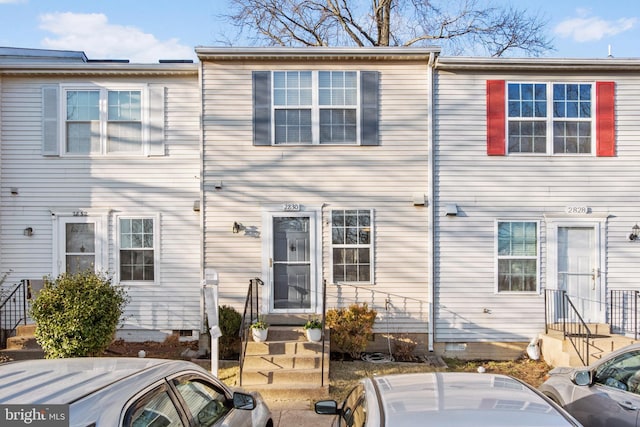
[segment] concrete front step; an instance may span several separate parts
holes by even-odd
[[[263,342],[248,341],[244,362],[241,382],[242,386],[259,391],[268,399],[299,399],[301,395],[307,398],[317,400],[328,397],[330,346],[328,338],[324,344],[307,341],[304,328],[295,326],[270,326],[267,341]],[[323,347],[325,351],[323,367]]]
[[[541,334],[541,347],[543,358],[549,365],[554,367],[561,366],[567,366],[578,367],[583,366],[583,362],[578,355],[569,338],[564,338],[562,332],[554,331],[550,330],[548,334]],[[621,335],[611,334],[603,334],[590,338],[589,353],[589,364],[593,363],[614,351],[639,341]]]
[[[322,344],[320,343],[297,341],[272,341],[269,337],[268,341],[262,342],[257,342],[249,341],[247,344],[247,349],[246,354],[255,356],[270,355],[300,355],[314,356],[322,353]],[[328,342],[324,345],[328,347]]]
[[[45,357],[44,351],[41,349],[33,349],[13,350],[9,350],[5,349],[0,351],[0,360],[3,356],[9,359],[14,361],[25,360],[44,359]]]
[[[309,356],[267,355],[260,356],[253,356],[245,358],[244,369],[270,369],[274,370],[293,369],[311,369],[320,368],[322,364],[322,356],[320,355]],[[325,354],[325,365],[328,366],[330,354]]]
[[[329,398],[329,386],[327,381],[323,386],[317,385],[313,386],[301,385],[290,385],[282,386],[274,384],[260,385],[251,385],[251,391],[257,391],[268,401],[285,401],[289,400],[293,401],[308,400],[311,404],[315,401]]]
[[[301,369],[277,370],[243,369],[243,378],[242,383],[243,387],[257,385],[273,384],[284,385],[291,385],[304,384],[309,385],[313,384],[317,385],[321,384],[322,378],[322,371],[319,369]]]

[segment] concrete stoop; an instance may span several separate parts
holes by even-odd
[[[248,341],[242,376],[242,387],[260,392],[267,400],[299,400],[303,397],[309,400],[316,400],[327,398],[329,394],[329,382],[330,348],[327,331],[327,338],[325,344],[324,364],[323,365],[322,343],[308,342],[303,328],[288,326],[270,326],[267,341],[263,342]]]
[[[0,355],[15,360],[26,360],[44,358],[44,352],[41,347],[37,342],[35,338],[35,334],[36,324],[28,324],[26,325],[19,325],[16,329],[16,335],[8,338],[7,341],[7,348],[0,350]]]
[[[547,334],[540,334],[540,344],[542,357],[549,365],[555,367],[561,366],[582,367],[583,363],[574,347],[569,339],[563,336],[562,332],[550,330]],[[590,339],[589,352],[589,364],[593,363],[614,351],[631,344],[639,342],[633,338],[621,335],[611,333],[608,325],[589,325],[591,331],[596,331]]]

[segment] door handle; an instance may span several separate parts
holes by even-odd
[[[618,402],[619,406],[620,406],[625,409],[637,411],[639,408],[631,402],[629,401],[620,401],[622,402]]]

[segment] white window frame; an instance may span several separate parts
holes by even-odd
[[[116,282],[136,285],[151,285],[160,283],[160,270],[159,266],[160,260],[160,214],[123,214],[114,215],[115,227],[114,246],[115,276]],[[120,267],[121,233],[120,219],[153,219],[153,230],[154,234],[153,239],[154,261],[154,280],[143,280],[124,280],[121,278]]]
[[[511,218],[512,219],[496,219],[494,225],[494,268],[495,274],[494,293],[502,295],[529,295],[540,294],[541,268],[541,224],[539,220]],[[536,223],[536,252],[535,256],[513,256],[509,255],[505,256],[499,254],[499,223]],[[507,291],[499,289],[500,280],[499,261],[503,259],[534,259],[536,262],[536,289],[533,291]]]
[[[375,279],[374,275],[375,269],[375,210],[371,208],[340,208],[336,207],[329,210],[328,214],[329,238],[329,255],[330,281],[335,285],[339,285],[343,284],[359,286],[375,285]],[[334,244],[332,236],[333,230],[333,213],[337,211],[368,211],[370,215],[370,237],[369,244],[357,244],[353,245],[341,244]],[[369,281],[339,281],[334,283],[334,264],[333,259],[334,249],[338,249],[341,248],[369,248],[369,269]]]
[[[149,113],[149,94],[148,85],[142,84],[60,84],[61,92],[59,99],[59,141],[60,145],[59,149],[62,157],[99,157],[103,156],[118,157],[141,157],[148,156],[150,152],[149,143],[150,136],[149,131],[150,124]],[[108,91],[140,91],[141,97],[141,148],[139,152],[109,152],[107,148],[108,104]],[[100,150],[96,153],[75,153],[67,151],[67,92],[71,91],[96,91],[100,92],[99,110],[100,110]]]
[[[95,265],[94,267],[96,272],[104,272],[108,267],[108,240],[106,231],[108,222],[108,214],[104,212],[87,209],[78,209],[74,211],[51,211],[52,225],[52,239],[53,243],[52,258],[52,273],[54,277],[66,271],[65,260],[66,251],[64,246],[66,245],[64,228],[67,223],[87,223],[91,222],[95,223],[95,243],[96,247],[95,254]]]
[[[360,84],[361,76],[359,70],[349,70],[331,69],[329,70],[284,70],[272,71],[271,80],[271,140],[274,146],[318,145],[327,146],[359,146],[361,143],[361,112],[362,108],[361,101]],[[319,72],[352,72],[356,74],[356,105],[320,105],[319,100]],[[312,105],[289,106],[275,105],[275,76],[278,72],[286,74],[290,72],[311,72],[312,83],[311,87],[312,91]],[[320,109],[355,109],[356,113],[356,140],[347,142],[320,142]],[[311,122],[312,140],[309,142],[276,142],[276,110],[283,109],[302,110],[307,109],[311,109]]]
[[[563,156],[596,157],[596,105],[595,101],[596,95],[596,84],[592,81],[507,81],[505,93],[505,119],[506,151],[508,155],[521,156]],[[553,90],[555,85],[591,85],[591,118],[567,117],[554,117],[553,110]],[[547,109],[545,118],[527,117],[509,117],[509,85],[516,84],[520,85],[527,84],[544,84],[546,89],[546,105]],[[553,124],[558,121],[590,122],[591,126],[591,142],[590,153],[554,153],[553,139],[554,135]],[[542,121],[544,120],[546,124],[546,150],[544,153],[536,152],[518,152],[509,150],[509,123],[512,121]]]

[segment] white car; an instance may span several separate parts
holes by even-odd
[[[3,363],[0,367],[0,422],[22,420],[36,426],[44,418],[51,420],[49,425],[63,425],[73,427],[106,427],[110,426],[135,427],[151,426],[156,427],[218,426],[273,427],[272,414],[259,394],[234,391],[196,364],[186,361],[138,358],[106,358],[81,358],[37,360]]]
[[[569,412],[584,424],[590,426],[637,427],[640,423],[640,344],[632,344],[608,355],[590,366],[579,368],[559,367],[550,371],[548,379],[538,389],[564,407]]]
[[[580,426],[581,424],[559,406],[530,386],[509,376],[484,373],[423,373],[389,375],[363,379],[350,393],[340,407],[334,400],[315,402],[315,413],[335,415],[334,426],[362,427],[385,426],[399,427],[432,426],[460,427],[490,426],[494,427],[509,426]]]

